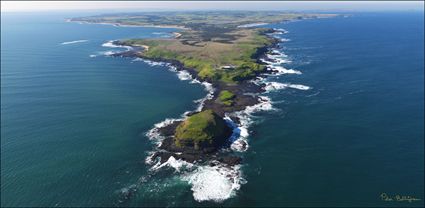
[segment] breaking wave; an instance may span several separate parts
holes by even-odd
[[[115,48],[123,48],[129,50],[133,49],[132,48],[131,46],[117,45],[113,43],[117,40],[112,40],[110,41],[109,41],[105,43],[102,44],[102,47]]]
[[[253,114],[258,112],[275,110],[273,107],[272,102],[270,98],[265,96],[259,96],[259,103],[255,105],[251,106],[247,106],[244,110],[233,113],[225,116],[225,121],[233,128],[233,132],[230,138],[231,143],[230,147],[233,151],[242,152],[246,151],[249,147],[247,139],[249,135],[248,129],[253,122]],[[237,124],[229,117],[234,116],[239,119],[239,125]]]
[[[245,179],[241,176],[240,165],[229,167],[225,166],[219,164],[213,167],[209,166],[199,166],[195,171],[188,173],[183,176],[183,180],[187,181],[192,187],[193,195],[194,199],[199,202],[206,201],[210,201],[221,202],[235,195],[236,191],[240,189],[241,185],[242,184],[246,183]]]
[[[301,90],[307,90],[311,89],[311,87],[299,84],[282,83],[276,82],[266,82],[265,85],[264,89],[268,92],[272,91],[277,90],[288,88],[291,88]]]
[[[189,169],[194,167],[194,164],[184,161],[180,159],[176,160],[172,155],[166,162],[162,163],[159,162],[154,165],[150,170],[153,171],[157,171],[162,168],[165,167],[170,167],[174,169],[175,169],[176,172],[180,172],[187,168]]]
[[[115,40],[112,40],[102,44],[101,46],[103,47],[110,48],[121,49],[125,49],[124,51],[122,50],[111,50],[99,52],[100,55],[109,56],[111,56],[117,53],[122,53],[120,52],[128,51],[132,50],[132,47],[130,46],[117,45],[115,44],[114,43]],[[95,57],[98,55],[90,55],[90,57]]]
[[[275,72],[275,75],[291,74],[295,74],[299,75],[303,73],[302,72],[297,70],[291,69],[287,69],[281,66],[269,66],[269,68],[268,69],[273,72]]]
[[[181,178],[179,179],[186,182],[191,186],[194,199],[199,202],[206,201],[210,201],[221,202],[235,195],[237,190],[239,190],[242,184],[246,183],[246,180],[242,177],[241,166],[239,165],[229,167],[217,161],[211,161],[215,166],[205,165],[199,165],[191,163],[178,159],[178,160],[171,156],[166,162],[162,163],[158,162],[150,168],[151,173],[157,172],[163,169],[170,169]]]
[[[159,129],[167,126],[177,121],[182,121],[183,119],[184,118],[175,119],[171,118],[167,118],[167,119],[156,124],[155,124],[153,128],[149,130],[146,134],[147,137],[153,141],[159,146],[164,138],[159,132]]]
[[[66,45],[78,43],[86,42],[89,40],[74,40],[76,41],[62,42],[61,45]]]

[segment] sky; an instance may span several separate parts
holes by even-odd
[[[233,1],[143,1],[1,1],[1,12],[34,12],[57,11],[73,11],[86,10],[115,12],[136,11],[159,11],[190,10],[283,10],[300,11],[305,10],[328,11],[366,11],[411,10],[424,10],[424,1],[398,1],[400,2],[390,1],[385,2],[379,1],[344,1],[340,2],[334,1],[273,1],[269,2],[263,1],[251,1],[247,2]]]

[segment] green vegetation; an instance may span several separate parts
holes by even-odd
[[[218,98],[220,102],[227,106],[229,106],[233,105],[235,96],[236,96],[235,94],[227,90],[222,90],[219,95]]]
[[[265,29],[239,29],[232,32],[231,35],[237,37],[235,40],[229,43],[213,42],[202,42],[202,46],[198,45],[190,45],[186,44],[179,39],[132,39],[123,41],[124,44],[128,45],[148,47],[149,48],[140,55],[147,58],[159,58],[163,59],[176,60],[180,62],[186,67],[195,69],[198,73],[199,77],[204,80],[214,81],[218,81],[226,83],[236,83],[240,81],[254,77],[255,75],[266,68],[262,65],[257,63],[254,56],[259,48],[272,44],[273,40],[263,34]],[[226,66],[235,66],[230,69],[225,69]]]
[[[175,137],[175,143],[177,147],[189,146],[193,147],[198,150],[205,147],[210,147],[214,146],[218,144],[220,139],[227,139],[225,138],[221,138],[225,132],[226,127],[225,121],[211,110],[205,110],[189,117],[176,128]]]

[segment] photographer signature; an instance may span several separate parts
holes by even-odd
[[[393,196],[386,194],[388,193],[381,193],[380,198],[382,199],[380,200],[386,201],[403,202],[407,202],[411,203],[416,201],[420,201],[421,199],[413,197],[414,196],[404,195],[398,195],[400,194],[392,195]]]

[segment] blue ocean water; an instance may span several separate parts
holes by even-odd
[[[58,15],[22,15],[2,14],[1,75],[1,206],[111,206],[118,201],[117,191],[137,181],[147,171],[143,161],[147,151],[153,146],[143,134],[154,125],[167,117],[177,117],[185,111],[197,107],[193,100],[205,97],[204,89],[200,86],[180,81],[176,75],[162,66],[153,67],[141,62],[133,62],[129,59],[106,57],[99,54],[113,49],[100,46],[105,42],[119,38],[142,37],[156,37],[175,30],[155,28],[121,28],[104,25],[91,25],[65,22],[65,17],[72,17],[82,14]],[[87,42],[63,45],[60,43],[86,39]]]
[[[274,111],[257,113],[249,137],[250,149],[244,153],[243,176],[247,182],[229,199],[219,205],[228,206],[423,206],[424,146],[424,13],[356,13],[347,18],[318,19],[271,25],[290,31],[280,36],[291,40],[282,43],[281,49],[292,62],[283,66],[301,71],[301,75],[291,74],[268,78],[269,81],[305,85],[312,88],[305,91],[288,88],[266,93],[273,101]],[[100,46],[110,40],[135,37],[157,37],[175,30],[160,28],[136,28],[68,23],[63,19],[83,14],[2,14],[1,32],[1,206],[193,206],[218,205],[211,202],[195,202],[190,185],[166,171],[150,177],[144,159],[153,145],[144,134],[156,123],[170,117],[179,117],[183,112],[196,108],[194,101],[206,95],[201,86],[180,80],[163,66],[150,66],[142,62],[135,62],[130,59],[105,57],[102,53],[111,49]],[[381,193],[406,195],[423,199],[418,202],[385,202],[380,197]],[[126,199],[122,194],[124,190],[137,189]],[[88,41],[64,45],[60,43],[76,40]]]

